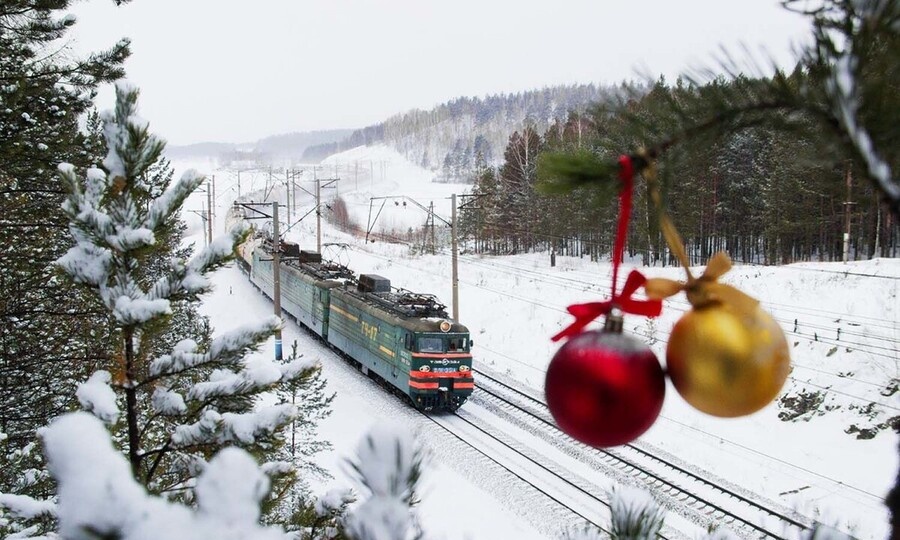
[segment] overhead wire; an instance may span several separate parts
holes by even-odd
[[[504,273],[517,275],[525,273],[533,274],[533,279],[561,286],[567,286],[571,283],[582,285],[587,290],[598,287],[596,283],[582,281],[574,278],[558,277],[549,279],[547,274],[518,267],[482,261],[474,257],[462,257],[472,265],[484,267],[504,267],[513,271]],[[835,346],[852,346],[855,350],[893,360],[895,356],[881,354],[871,349],[883,350],[894,353],[897,348],[844,340],[839,342],[829,340],[818,335],[810,336],[800,332],[786,331],[787,334]],[[564,313],[564,311],[554,307],[545,305],[538,301],[514,295],[473,283],[462,281],[462,283],[480,288],[499,295],[504,296],[545,308]],[[844,330],[843,335],[853,335],[870,339],[882,340],[888,343],[895,344],[893,340],[880,336],[875,336]],[[814,371],[831,376],[843,379],[847,376],[821,370],[799,364],[795,364],[800,368]],[[831,328],[820,325],[804,322],[804,327],[810,327],[827,331],[838,332],[840,327]],[[401,239],[394,235],[380,235],[407,244],[412,244],[407,240]],[[868,381],[853,379],[864,384],[881,387],[882,385]],[[688,302],[670,298],[669,302],[678,303],[688,307]],[[777,321],[790,325],[792,321],[774,317]],[[688,308],[681,308],[674,306],[669,306],[675,310],[684,313]],[[446,248],[441,248],[440,253],[447,254]],[[422,270],[411,266],[403,265],[409,268],[420,271]],[[560,280],[555,283],[553,279]]]
[[[481,261],[476,258],[461,256],[466,260],[476,265],[489,265],[511,269],[514,273],[531,273],[540,276],[535,278],[546,283],[554,283],[554,280],[563,280],[585,286],[587,288],[596,288],[596,283],[582,281],[575,278],[553,277],[546,279],[546,274],[513,266]],[[894,343],[893,339],[887,337],[846,330],[839,326],[826,326],[805,321],[802,326],[828,331],[845,336],[854,336],[885,341],[890,343]],[[895,351],[895,347],[883,347],[844,340],[841,343],[862,346],[869,346],[890,351]],[[866,325],[886,330],[897,331],[896,325],[886,326],[868,324]],[[789,305],[764,302],[767,306],[776,305],[785,306],[780,311],[791,312]],[[788,326],[794,322],[789,319],[773,317]],[[669,299],[673,302],[688,305],[686,301],[678,299]],[[863,325],[848,319],[847,325]],[[795,312],[799,315],[809,315],[803,313]]]
[[[896,352],[896,342],[890,338],[882,336],[876,336],[855,332],[851,330],[844,330],[839,326],[829,327],[812,323],[804,322],[803,326],[817,329],[847,336],[853,336],[879,340],[886,342],[890,346],[883,346],[852,341],[845,339],[839,342],[830,341],[822,335],[821,339],[817,334],[812,336],[815,341],[841,346],[850,345],[861,351],[889,358],[895,357],[881,354],[869,349],[883,350],[891,353]],[[529,272],[541,276],[536,279],[552,284],[552,279],[547,279],[546,274],[506,265],[506,268],[512,269],[513,273],[520,274]],[[595,287],[596,283],[586,282],[572,278],[553,278],[585,286],[585,290]],[[497,263],[487,263],[472,257],[463,256],[469,263],[478,266],[493,265],[499,267],[505,266]],[[773,317],[777,321],[789,326],[795,321],[778,317]],[[805,338],[811,337],[798,331],[786,331],[786,333]],[[687,301],[676,299],[670,299],[670,301],[688,307]],[[896,327],[876,326],[882,329],[897,331]],[[671,306],[674,309],[684,312],[686,310]],[[404,242],[408,241],[394,237],[387,236]],[[791,312],[788,307],[781,310]],[[441,252],[446,254],[446,250],[442,247]],[[854,324],[849,320],[847,324]],[[809,315],[797,312],[797,314]]]
[[[559,313],[567,313],[557,307],[546,304],[537,300],[522,297],[473,283],[461,280],[460,282],[490,292],[503,296],[524,302]],[[873,402],[887,409],[896,410],[900,411],[900,407],[893,406],[879,401],[873,401],[869,398],[855,395],[849,393],[818,385],[801,380],[789,375],[789,379],[800,384],[807,384],[818,387],[824,391],[842,395],[858,401],[868,403]],[[368,252],[369,255],[417,271],[422,272],[427,270],[398,262],[393,258],[378,254]],[[892,359],[895,357],[869,352],[871,354]],[[657,339],[664,344],[667,343],[667,339]],[[659,331],[667,335],[671,335],[671,332]],[[681,310],[674,308],[678,311],[684,312],[686,310]],[[840,377],[837,373],[831,375]]]

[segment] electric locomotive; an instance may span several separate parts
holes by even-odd
[[[408,397],[416,408],[423,410],[455,410],[465,402],[474,389],[470,335],[467,327],[449,318],[444,305],[434,296],[391,287],[389,279],[373,274],[356,275],[346,267],[324,261],[317,252],[301,251],[295,243],[281,242],[282,261],[280,271],[282,309],[356,363],[365,374],[376,376],[399,393]],[[274,290],[272,248],[271,241],[255,242],[242,245],[241,253],[251,281],[271,299]]]

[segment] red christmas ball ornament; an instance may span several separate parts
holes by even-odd
[[[587,331],[573,337],[559,349],[551,361],[546,374],[545,390],[548,406],[559,427],[573,438],[595,447],[610,447],[628,443],[644,433],[655,421],[661,410],[665,394],[665,376],[657,357],[647,345],[632,337],[611,329],[608,318],[607,328],[602,331]]]

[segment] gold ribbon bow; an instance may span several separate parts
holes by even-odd
[[[691,305],[696,308],[719,302],[743,314],[751,314],[759,304],[758,300],[729,285],[718,283],[718,279],[732,268],[732,261],[724,251],[716,253],[709,259],[706,269],[699,278],[695,278],[690,271],[689,259],[684,249],[682,240],[671,220],[663,209],[657,179],[656,162],[642,150],[640,154],[648,161],[642,173],[647,183],[651,199],[659,214],[660,227],[665,241],[685,270],[687,279],[685,283],[663,278],[648,279],[644,286],[647,297],[652,300],[660,300],[684,291]]]
[[[706,269],[699,278],[695,278],[685,265],[688,280],[684,283],[664,278],[658,278],[648,279],[644,286],[647,298],[660,300],[684,291],[690,304],[696,308],[715,303],[721,303],[732,308],[741,313],[752,313],[759,304],[757,300],[734,287],[717,282],[718,278],[731,269],[732,263],[728,255],[724,252],[718,252],[709,259]]]

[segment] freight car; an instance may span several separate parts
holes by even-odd
[[[411,401],[416,408],[423,410],[455,410],[465,402],[474,389],[470,335],[467,328],[448,317],[445,307],[433,295],[416,293],[391,287],[389,279],[373,274],[356,275],[346,267],[322,260],[319,253],[299,250],[296,244],[281,241],[282,262],[280,266],[281,302],[282,309],[311,331],[358,364],[364,373],[375,376]],[[253,284],[271,299],[274,290],[272,242],[257,241],[241,247],[242,264]]]

